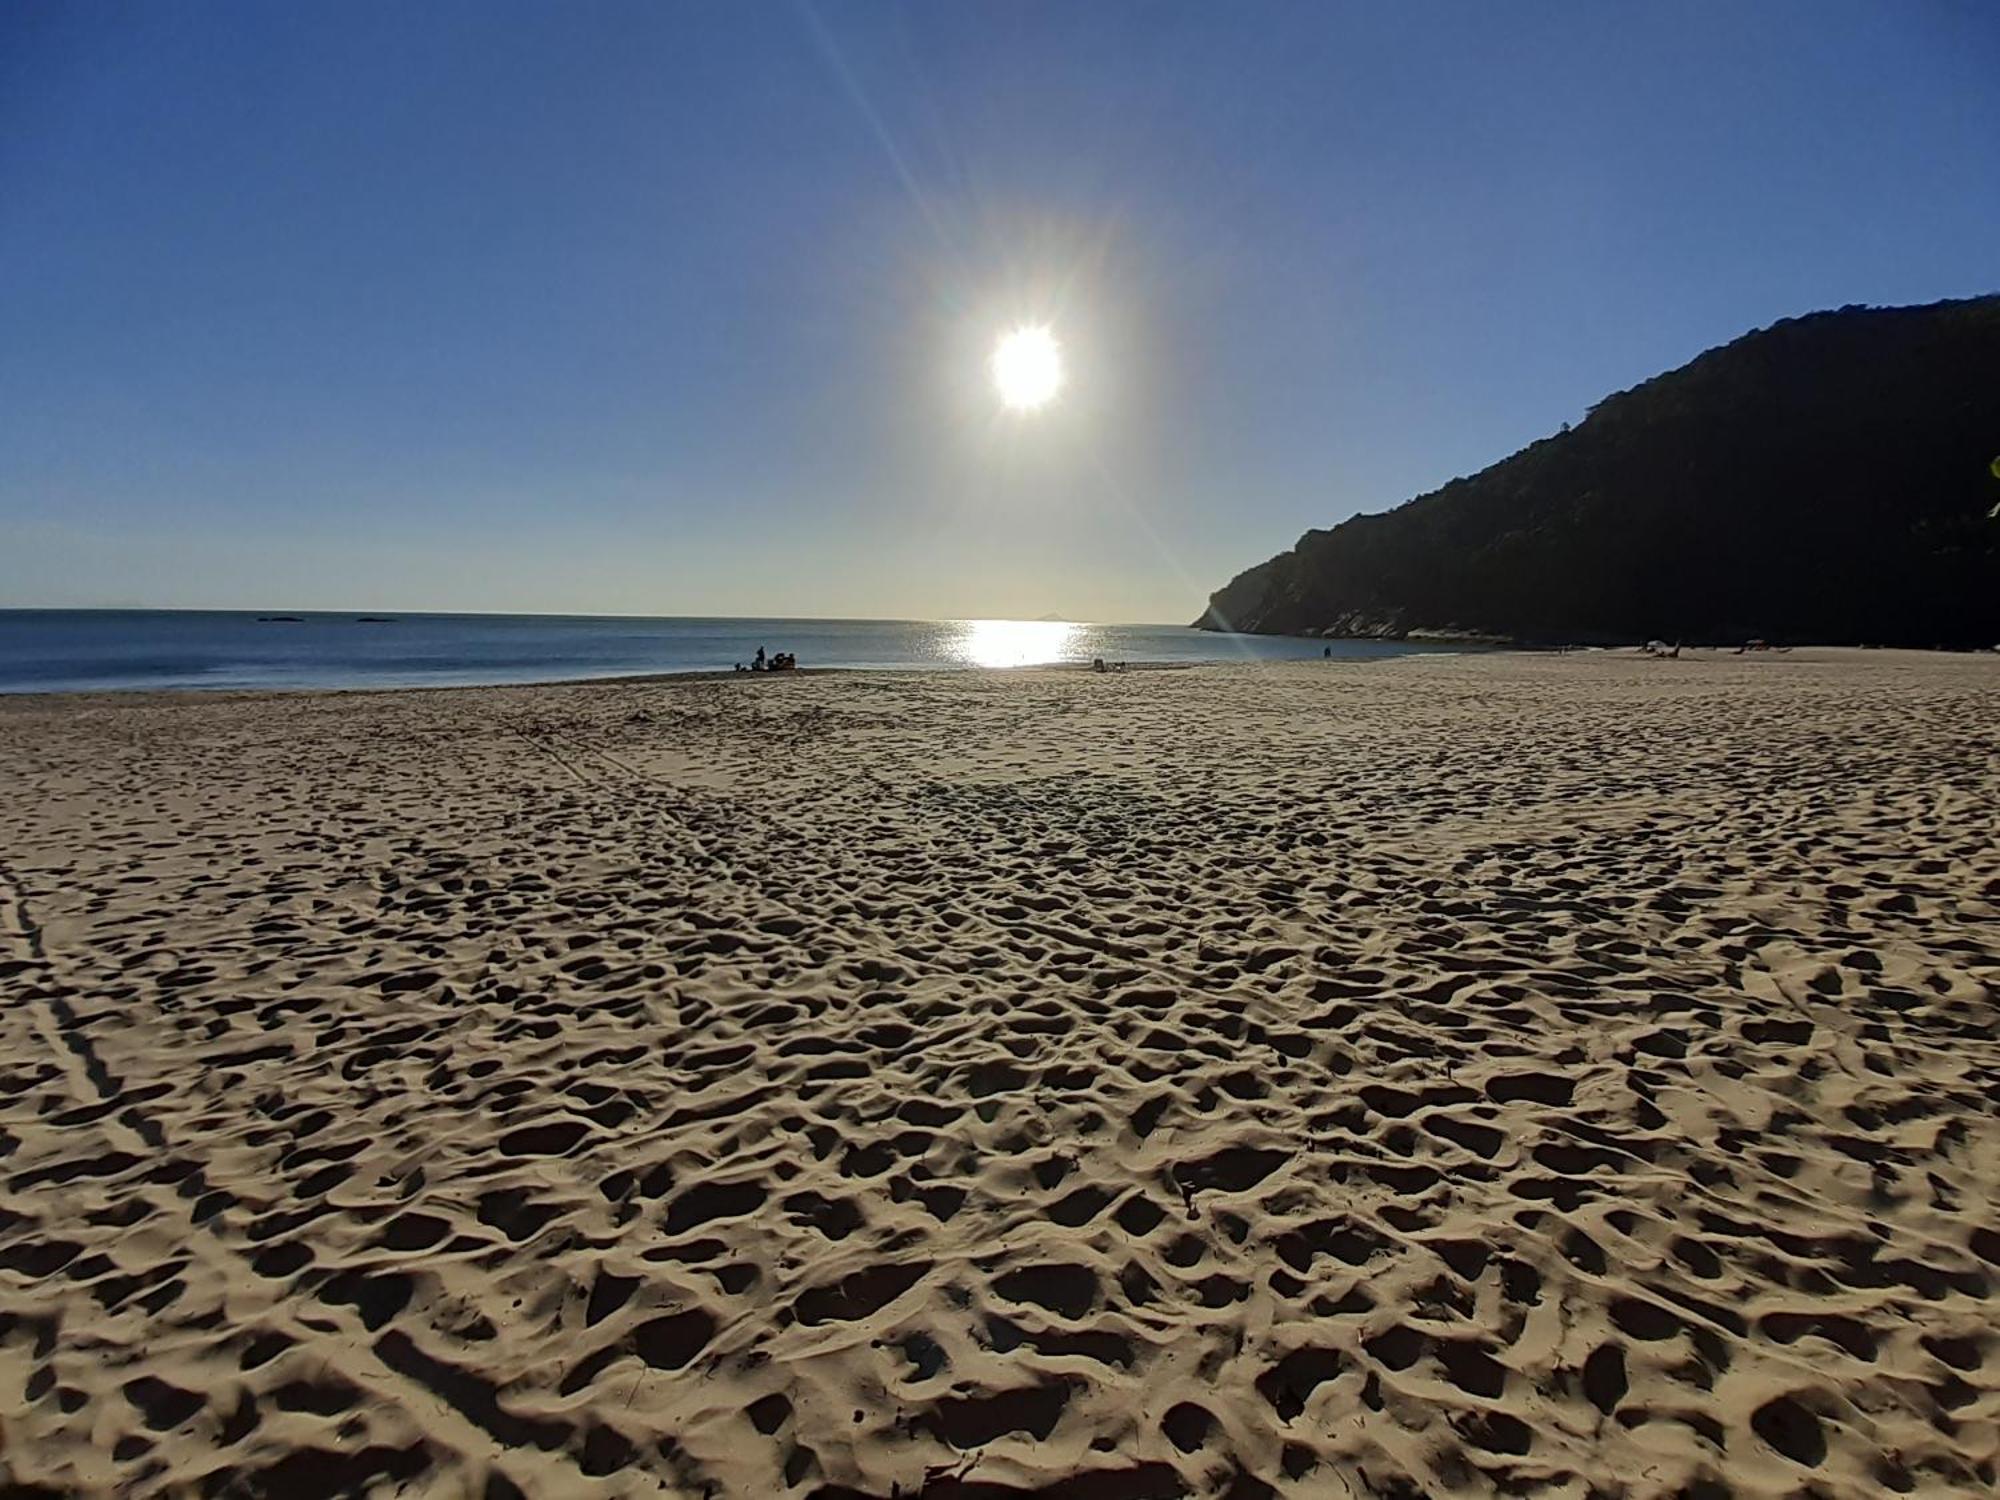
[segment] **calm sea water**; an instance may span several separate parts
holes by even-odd
[[[0,611],[0,693],[123,689],[300,689],[515,683],[607,676],[725,670],[750,661],[758,648],[795,653],[801,666],[889,669],[1003,667],[1071,662],[1182,663],[1318,657],[1328,643],[1300,638],[1224,636],[1180,627],[999,620],[889,621],[598,617],[420,614],[375,618],[353,614],[307,613],[279,618],[235,611]],[[1334,655],[1353,658],[1398,655],[1431,648],[1398,643],[1332,642]]]

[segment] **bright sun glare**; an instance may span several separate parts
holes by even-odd
[[[1067,622],[983,619],[957,622],[957,638],[946,648],[960,660],[979,667],[1004,668],[1046,664],[1063,660],[1080,641],[1080,627]]]
[[[1010,409],[1022,412],[1034,411],[1052,401],[1063,385],[1065,376],[1060,345],[1047,326],[1023,326],[1010,331],[999,340],[990,362],[993,379],[1003,403]]]

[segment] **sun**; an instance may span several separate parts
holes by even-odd
[[[989,363],[1001,401],[1011,410],[1028,413],[1046,405],[1060,392],[1065,380],[1061,346],[1046,325],[1017,327],[1000,338]]]

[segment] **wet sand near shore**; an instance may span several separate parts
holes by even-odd
[[[1989,1495],[2000,1455],[2000,658],[1804,650],[1760,656],[1484,655],[1138,672],[862,673],[335,695],[17,698],[0,706],[0,1477],[17,1494],[842,1497]]]

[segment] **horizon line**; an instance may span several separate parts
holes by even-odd
[[[369,608],[199,606],[118,604],[114,605],[0,605],[0,614],[55,613],[140,613],[327,616],[389,618],[424,616],[436,618],[492,617],[670,621],[734,620],[802,623],[930,624],[999,621],[1011,623],[1160,628],[1195,628],[1185,622],[1093,619],[1051,615],[966,614],[929,616],[706,614],[642,614],[562,610],[398,609],[380,606]]]

